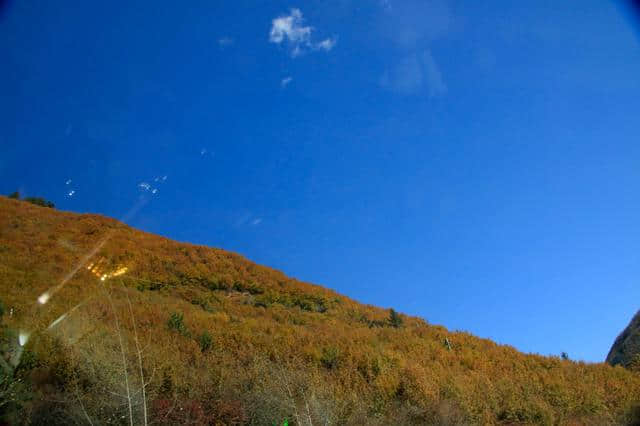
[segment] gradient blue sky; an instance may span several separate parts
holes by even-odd
[[[616,336],[640,306],[640,43],[629,16],[616,4],[602,1],[532,2],[497,2],[340,0],[290,2],[270,1],[9,2],[0,17],[0,191],[45,196],[62,209],[123,217],[143,191],[152,199],[128,224],[182,241],[226,248],[304,280],[325,285],[362,302],[389,307],[527,351],[554,355],[566,350],[573,359],[601,361]]]

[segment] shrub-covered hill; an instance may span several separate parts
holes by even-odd
[[[621,367],[582,363],[521,353],[512,348],[426,323],[421,319],[362,304],[319,286],[303,283],[224,250],[180,243],[139,231],[107,217],[61,212],[0,196],[0,297],[2,304],[1,418],[10,424],[279,424],[373,424],[632,424],[640,396],[640,376]]]
[[[606,360],[609,364],[616,365],[621,365],[640,372],[640,310],[632,319],[629,324],[616,339],[609,352]]]

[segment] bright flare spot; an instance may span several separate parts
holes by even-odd
[[[128,268],[126,267],[121,267],[111,274],[112,277],[114,277],[122,275],[127,272]]]
[[[50,298],[50,295],[47,291],[40,296],[38,298],[38,302],[42,305],[46,304]]]
[[[24,331],[20,331],[19,336],[19,342],[20,346],[24,346],[27,342],[29,338],[30,333]]]

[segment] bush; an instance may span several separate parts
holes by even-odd
[[[202,352],[205,352],[212,348],[213,341],[211,335],[206,331],[204,331],[198,338],[198,342],[200,346]]]
[[[23,200],[36,205],[44,207],[53,208],[55,207],[55,206],[53,202],[43,199],[45,198],[39,197],[27,197]]]
[[[190,335],[184,323],[183,318],[183,313],[172,312],[169,319],[167,323],[169,329],[174,330],[185,336]]]
[[[39,206],[53,208],[55,207],[54,203],[45,199],[41,197],[27,197],[23,199],[23,200]],[[20,200],[21,198],[20,193],[16,191],[8,195],[8,198]]]
[[[213,291],[220,290],[228,290],[229,288],[229,284],[225,281],[221,279],[220,280],[210,279],[202,279],[201,281],[202,285],[208,289]]]
[[[256,300],[254,302],[254,306],[257,307],[262,307],[267,308],[271,306],[272,302],[269,298],[265,297],[259,297],[261,298],[256,298]]]
[[[330,347],[323,348],[322,355],[320,359],[323,366],[328,369],[333,369],[338,367],[339,363],[340,354],[338,349],[332,346]]]
[[[244,284],[238,281],[236,281],[233,285],[233,290],[240,292],[247,292],[253,295],[262,294],[264,291],[254,283]]]
[[[215,311],[213,307],[211,307],[207,300],[206,300],[202,298],[194,298],[196,299],[192,299],[191,303],[194,305],[199,306],[204,310],[211,313]]]
[[[625,367],[632,371],[640,372],[640,353],[636,353],[638,354],[634,354]]]

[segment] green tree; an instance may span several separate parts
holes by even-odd
[[[20,199],[20,193],[17,191],[16,191],[7,196],[9,197],[7,198],[16,199]]]
[[[390,325],[395,328],[399,328],[403,326],[403,320],[401,316],[394,309],[390,309],[389,322]]]

